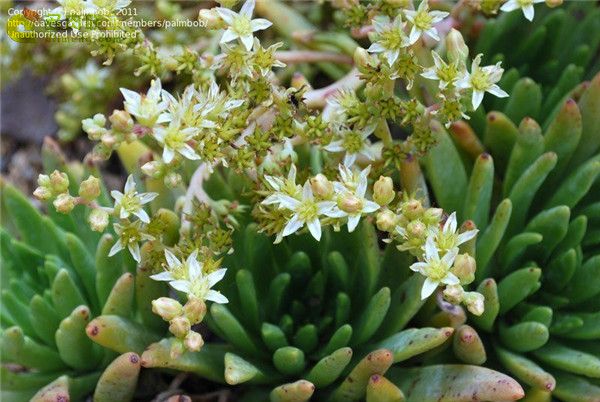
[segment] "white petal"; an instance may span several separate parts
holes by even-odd
[[[116,190],[112,190],[110,194],[117,202],[120,202],[124,194]]]
[[[321,225],[319,219],[315,217],[315,218],[307,222],[307,226],[312,236],[318,241],[320,241],[321,236],[322,232],[321,229]]]
[[[222,36],[220,41],[221,43],[225,43],[229,42],[238,38],[238,36],[233,30],[229,29],[227,29]]]
[[[252,34],[248,34],[239,37],[244,46],[245,46],[246,50],[251,51],[254,42],[254,38]]]
[[[413,263],[410,267],[411,270],[415,272],[422,273],[420,274],[425,275],[426,269],[427,271],[428,266],[426,263],[422,262],[416,262],[418,263]]]
[[[347,223],[349,233],[353,232],[357,226],[360,220],[360,214],[352,214],[354,215],[350,215],[348,219],[348,225]]]
[[[426,241],[425,248],[425,256],[426,260],[439,260],[439,257],[438,250],[435,244],[432,236],[429,236]]]
[[[240,11],[240,15],[245,15],[246,17],[251,18],[253,14],[253,12],[255,5],[255,0],[247,0],[242,7]]]
[[[439,284],[439,282],[429,279],[431,278],[426,278],[425,283],[424,281],[423,287],[421,293],[421,298],[424,299],[428,298],[437,288]]]
[[[218,292],[210,289],[205,298],[210,301],[221,304],[225,304],[229,302],[229,301],[225,296]]]
[[[374,53],[378,53],[383,52],[387,49],[381,45],[381,44],[377,42],[372,44],[371,45],[367,50],[369,52]]]
[[[155,199],[159,194],[155,192],[147,192],[149,193],[144,193],[139,196],[139,200],[141,205],[147,204],[148,203]]]
[[[222,268],[213,272],[206,277],[208,281],[209,285],[211,288],[217,283],[221,280],[222,280],[226,273],[227,269],[226,268]]]
[[[346,155],[344,157],[344,165],[351,167],[354,163],[356,159],[356,154],[352,153],[346,153]]]
[[[457,227],[457,223],[456,212],[453,212],[448,218],[444,225],[443,229],[443,233],[448,234],[452,234],[456,232]]]
[[[329,152],[343,152],[344,150],[343,143],[340,139],[339,141],[336,141],[332,142],[323,148],[324,149]]]
[[[441,260],[444,265],[449,268],[453,265],[453,263],[458,253],[458,248],[451,248],[453,249],[447,251],[444,255]]]
[[[180,268],[182,264],[179,260],[170,250],[166,249],[165,250],[165,258],[167,262],[168,267],[172,269],[176,269]]]
[[[379,209],[380,208],[379,204],[376,203],[372,201],[366,200],[364,203],[362,211],[364,213],[371,213]]]
[[[489,89],[486,91],[496,96],[501,98],[510,96],[508,94],[498,86],[496,85],[494,85]]]
[[[367,177],[361,175],[358,185],[356,189],[355,195],[360,198],[364,197],[367,187]]]
[[[171,272],[167,271],[164,271],[158,274],[152,275],[151,274],[150,278],[157,281],[171,281],[175,280]]]
[[[282,206],[290,210],[295,211],[301,204],[301,202],[289,196],[284,194],[280,194],[279,197],[279,201]]]
[[[304,225],[304,222],[300,221],[299,217],[296,215],[294,215],[284,228],[282,234],[283,237],[287,236],[293,233],[294,233]]]
[[[325,214],[328,212],[333,210],[337,204],[336,202],[332,201],[321,201],[317,203],[318,213],[321,214]]]
[[[509,0],[500,7],[500,10],[507,12],[513,11],[519,8],[519,6],[516,0]]]
[[[129,243],[128,246],[128,248],[132,256],[136,262],[140,263],[141,261],[141,257],[139,244],[137,243]]]
[[[175,152],[171,149],[166,147],[163,150],[163,161],[168,164],[169,163],[172,161],[175,156]]]
[[[170,285],[175,289],[182,292],[189,293],[191,289],[191,284],[189,281],[181,280],[178,280],[170,282]]]
[[[251,21],[251,27],[252,32],[253,32],[266,29],[272,25],[272,23],[268,20],[263,18],[259,18]]]
[[[470,230],[460,234],[459,235],[457,239],[457,244],[455,245],[460,245],[472,239],[477,235],[478,231],[479,230],[473,229],[475,230]]]
[[[194,151],[192,147],[187,144],[184,144],[184,146],[178,150],[181,155],[190,160],[198,160],[202,158]]]
[[[347,212],[343,211],[338,208],[333,209],[325,213],[326,216],[334,218],[343,218],[349,215]]]
[[[457,285],[461,282],[460,281],[453,273],[449,272],[441,281],[443,283],[447,285]]]
[[[141,95],[138,93],[128,89],[124,88],[120,88],[120,90],[126,102],[127,103],[133,105],[139,104],[141,101]]]
[[[315,199],[314,198],[311,185],[309,180],[307,180],[304,185],[303,187],[302,196],[303,200],[307,200],[311,201]]]
[[[215,8],[215,9],[219,15],[228,25],[232,25],[234,20],[238,15],[238,14],[229,9],[221,7],[220,7]]]
[[[113,246],[111,248],[108,255],[110,257],[121,251],[123,248],[122,244],[119,238],[117,240]]]
[[[134,212],[134,215],[138,217],[141,221],[145,223],[149,223],[150,221],[150,219],[148,215],[145,210],[141,209],[137,210],[139,211]]]
[[[421,34],[421,31],[416,28],[416,26],[413,26],[411,30],[409,38],[409,42],[411,45],[418,41],[419,38]]]
[[[480,105],[482,101],[484,96],[484,92],[483,91],[473,90],[472,103],[474,109],[477,109]]]
[[[136,185],[133,178],[133,175],[129,175],[128,177],[124,188],[125,192],[128,192],[135,189]]]

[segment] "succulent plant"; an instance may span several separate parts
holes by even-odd
[[[495,367],[517,379],[528,388],[527,395],[532,400],[596,401],[599,395],[600,361],[600,308],[598,304],[600,259],[597,234],[600,161],[600,74],[592,80],[572,88],[538,124],[534,119],[514,113],[529,109],[530,105],[527,95],[515,88],[507,105],[501,110],[488,113],[484,131],[475,133],[466,123],[451,127],[456,143],[448,133],[440,133],[439,144],[425,164],[432,186],[433,197],[445,208],[462,202],[459,218],[480,229],[475,255],[478,267],[476,274],[477,290],[485,296],[485,312],[479,317],[469,316],[469,325],[457,329],[453,349],[457,359],[473,364],[482,364],[487,360]],[[465,195],[464,200],[450,197],[449,190]],[[455,185],[451,188],[443,184],[451,178]],[[453,176],[436,177],[447,172]]]
[[[150,279],[150,270],[143,266],[136,267],[133,260],[128,261],[119,256],[107,257],[114,240],[110,233],[101,235],[90,230],[82,207],[78,207],[68,216],[56,214],[42,215],[22,193],[3,181],[2,190],[3,218],[1,231],[2,259],[2,308],[1,313],[2,343],[2,399],[8,401],[38,400],[81,400],[95,389],[95,401],[128,400],[125,396],[136,390],[139,367],[139,356],[147,345],[160,338],[166,328],[161,320],[151,312],[150,301],[166,292],[165,286]],[[59,181],[74,188],[78,187],[77,173],[81,166],[70,166],[71,176],[51,175],[55,185]],[[94,317],[102,314],[116,323],[115,332],[109,334]],[[45,150],[47,165],[64,163],[51,151],[52,143]],[[101,346],[107,346],[125,355],[117,358],[118,354]],[[105,196],[103,191],[97,202]],[[119,384],[110,378],[118,378]],[[110,395],[122,395],[116,399]]]

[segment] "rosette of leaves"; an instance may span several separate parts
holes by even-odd
[[[160,338],[166,329],[163,322],[151,311],[151,300],[166,293],[164,285],[149,279],[150,271],[143,266],[136,267],[134,260],[124,260],[122,253],[108,258],[114,239],[112,234],[100,235],[90,230],[83,206],[78,206],[68,215],[58,215],[50,204],[48,215],[42,215],[19,190],[3,181],[2,186],[1,270],[2,284],[0,323],[2,329],[1,350],[2,401],[82,400],[95,389],[94,399],[100,401],[130,400],[137,385],[141,354],[146,346]],[[86,170],[80,165],[65,165],[48,146],[44,150],[45,165],[52,170],[59,165],[70,173],[71,192],[76,192],[81,173]],[[93,319],[101,313],[104,317],[102,322]],[[106,197],[105,190],[97,202]]]
[[[486,296],[485,311],[481,317],[470,316],[468,325],[457,329],[453,345],[454,355],[463,361],[473,364],[489,363],[517,379],[528,389],[527,396],[533,400],[596,401],[600,393],[600,298],[600,234],[598,230],[600,202],[600,76],[576,86],[539,121],[515,114],[517,110],[529,110],[529,98],[514,88],[509,102],[502,110],[488,113],[484,130],[476,133],[466,124],[454,124],[450,134],[438,129],[439,145],[426,157],[425,166],[435,199],[443,207],[459,210],[459,219],[472,221],[480,231],[476,247],[477,270],[476,275],[477,290]]]
[[[443,325],[438,328],[419,324],[415,319],[426,303],[420,296],[424,278],[408,270],[413,258],[391,245],[383,252],[373,223],[364,222],[351,234],[325,230],[319,243],[307,233],[288,237],[279,244],[272,244],[273,239],[258,232],[258,227],[247,216],[238,218],[240,226],[233,234],[234,252],[220,264],[229,270],[217,287],[229,300],[228,304],[211,304],[205,320],[216,338],[205,337],[205,344],[199,352],[187,352],[174,359],[170,357],[172,339],[165,339],[150,346],[142,356],[142,365],[188,371],[217,382],[235,385],[234,392],[249,400],[298,401],[331,399],[340,401],[363,400],[377,401],[385,399],[422,401],[437,398],[452,388],[457,395],[456,401],[469,400],[474,390],[479,390],[483,398],[493,400],[514,400],[522,396],[522,388],[511,378],[489,369],[468,365],[436,365],[405,373],[396,367],[412,367],[423,353],[435,354],[450,344],[454,329],[452,325]],[[234,200],[233,194],[244,194],[244,177],[216,169],[204,187],[211,197]],[[423,384],[434,381],[439,374],[455,378],[452,384],[442,383],[433,391],[425,386],[412,387],[404,380],[410,376],[424,379]],[[299,152],[299,171],[308,161],[308,155]],[[395,384],[384,376],[388,370],[398,379]],[[249,200],[237,197],[240,203],[248,204]]]

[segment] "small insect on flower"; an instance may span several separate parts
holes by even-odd
[[[199,250],[195,249],[184,262],[180,261],[171,251],[165,249],[165,255],[167,262],[167,270],[161,273],[151,276],[152,279],[159,281],[168,281],[171,286],[178,291],[185,292],[189,299],[197,298],[203,301],[207,300],[222,304],[228,303],[228,299],[219,292],[210,289],[223,278],[227,270],[226,268],[221,268],[207,275],[203,274],[203,264],[197,260]]]
[[[424,262],[419,262],[415,263],[410,266],[411,270],[417,272],[426,277],[421,293],[422,300],[429,297],[437,288],[440,284],[453,285],[458,285],[460,281],[451,271],[455,259],[458,253],[458,249],[453,249],[445,253],[441,260],[433,238],[429,237],[426,242],[425,249]]]
[[[406,18],[413,24],[409,37],[409,44],[414,44],[424,34],[426,34],[437,41],[440,41],[435,25],[449,15],[449,12],[435,11],[429,11],[429,7],[428,0],[423,0],[416,11],[410,10],[404,10]]]
[[[146,127],[152,127],[157,123],[164,123],[168,121],[167,115],[165,113],[169,104],[169,98],[162,89],[160,78],[151,81],[151,86],[146,95],[135,92],[125,88],[119,88],[125,99],[124,107],[126,111],[135,117],[140,124]]]
[[[485,91],[501,98],[510,96],[496,84],[501,78],[504,70],[500,66],[502,62],[499,62],[495,65],[480,67],[480,65],[482,54],[478,54],[473,61],[472,64],[470,73],[465,73],[464,77],[455,84],[458,89],[472,89],[472,104],[474,109],[477,109],[482,102]]]
[[[253,33],[257,31],[266,29],[273,24],[270,21],[260,18],[252,20],[252,16],[255,5],[255,0],[247,0],[242,7],[239,14],[229,9],[221,7],[215,8],[221,18],[227,23],[228,27],[219,42],[226,43],[234,40],[238,38],[249,52],[252,49],[254,41]]]
[[[143,223],[149,223],[150,219],[143,206],[151,201],[158,196],[158,193],[151,192],[138,194],[136,190],[136,183],[134,182],[133,175],[129,175],[124,188],[124,194],[116,190],[111,191],[111,196],[115,199],[114,212],[118,215],[120,219],[127,219],[131,215],[136,215]]]
[[[501,6],[500,10],[507,12],[513,11],[518,9],[522,9],[523,14],[527,20],[532,21],[534,17],[534,3],[541,3],[546,0],[509,0]]]

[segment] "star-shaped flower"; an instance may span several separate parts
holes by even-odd
[[[282,236],[284,237],[294,233],[305,225],[307,226],[309,231],[314,238],[318,241],[320,240],[322,231],[319,216],[325,215],[335,207],[336,203],[332,201],[315,201],[311,186],[310,181],[305,182],[300,199],[294,198],[288,195],[282,194],[279,197],[280,206],[293,212],[293,214],[291,218],[283,229]]]
[[[200,129],[196,127],[189,127],[183,128],[177,115],[170,123],[168,127],[155,127],[152,134],[155,139],[163,146],[163,161],[168,164],[175,158],[176,153],[177,153],[190,160],[198,160],[200,157],[188,142],[190,141],[199,133]]]
[[[513,11],[518,9],[522,9],[524,15],[527,20],[532,21],[534,17],[534,4],[543,2],[546,0],[509,0],[501,6],[500,10],[507,12]]]
[[[375,160],[375,156],[371,150],[368,138],[373,132],[375,128],[374,124],[368,126],[362,130],[355,130],[343,127],[338,133],[339,139],[329,144],[323,148],[329,152],[345,152],[343,164],[349,168],[354,164],[358,155],[361,154],[371,161]]]
[[[401,51],[409,45],[409,41],[404,31],[405,24],[399,14],[394,20],[392,24],[385,24],[375,19],[373,23],[377,37],[377,41],[372,44],[368,49],[368,52],[375,53],[383,53],[389,65],[392,66],[398,58]]]
[[[156,79],[151,81],[151,86],[146,95],[141,94],[125,88],[119,88],[125,99],[125,108],[127,112],[136,117],[137,121],[142,125],[146,127],[152,127],[157,123],[163,123],[169,120],[165,112],[169,104],[169,100],[163,94],[161,83],[160,79]],[[161,96],[163,99],[161,102]]]
[[[465,73],[464,77],[455,84],[458,89],[472,89],[472,104],[474,109],[477,109],[482,102],[485,92],[488,92],[498,97],[506,97],[510,96],[496,84],[501,78],[504,70],[500,67],[502,62],[499,62],[495,65],[480,67],[480,65],[482,54],[478,54],[472,62],[471,71],[470,73]]]
[[[260,18],[252,20],[252,16],[255,5],[255,0],[247,0],[242,7],[239,14],[229,9],[221,7],[215,8],[219,15],[228,25],[227,29],[220,40],[221,43],[227,43],[238,38],[249,52],[252,48],[254,43],[254,38],[253,33],[257,31],[266,29],[273,24],[270,21]]]
[[[458,249],[456,248],[449,251],[440,259],[437,247],[435,245],[433,238],[429,237],[426,242],[425,249],[424,261],[415,263],[410,266],[411,270],[417,272],[426,277],[421,293],[422,300],[429,297],[437,288],[440,284],[453,285],[457,285],[460,281],[451,271],[455,259],[458,253]]]
[[[457,225],[456,212],[453,212],[447,219],[443,226],[442,230],[436,227],[429,227],[429,236],[434,242],[438,250],[445,253],[457,248],[462,244],[472,239],[477,235],[478,231],[477,229],[468,230],[462,233],[457,233]]]
[[[429,11],[429,7],[428,0],[423,0],[420,4],[417,10],[405,10],[406,19],[410,21],[413,25],[409,36],[409,44],[413,44],[424,34],[426,34],[437,41],[440,41],[435,25],[449,15],[449,12],[435,11]]]
[[[447,64],[439,55],[436,51],[432,51],[432,56],[434,60],[434,67],[427,68],[424,73],[420,74],[425,78],[439,81],[439,89],[453,88],[454,84],[461,76],[458,70],[457,62]]]
[[[142,224],[140,220],[129,222],[125,224],[114,224],[115,231],[119,237],[110,250],[108,256],[110,257],[127,247],[136,262],[141,262],[140,243],[144,240],[148,240],[152,241],[156,238],[144,232],[142,228]]]
[[[159,281],[168,281],[173,288],[187,294],[188,298],[197,298],[204,301],[209,300],[220,304],[228,303],[228,299],[219,292],[210,289],[223,278],[227,270],[226,268],[219,269],[207,275],[203,274],[203,264],[198,261],[198,251],[196,248],[183,263],[171,252],[165,249],[165,256],[167,263],[167,270],[158,274],[150,276],[153,279]]]
[[[111,195],[115,200],[114,210],[118,215],[120,219],[127,219],[131,215],[136,215],[143,223],[149,223],[150,220],[148,215],[142,207],[158,196],[158,193],[151,192],[139,194],[136,189],[136,183],[134,182],[133,175],[129,175],[124,188],[124,194],[116,190],[111,191]]]

